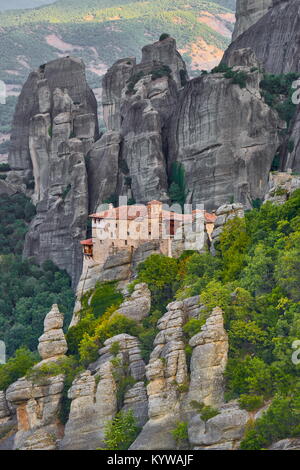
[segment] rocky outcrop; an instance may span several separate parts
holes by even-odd
[[[0,419],[9,417],[11,413],[8,406],[5,395],[6,394],[2,391],[0,391]]]
[[[132,336],[124,334],[113,337],[106,341],[103,348],[99,351],[100,355],[99,360],[77,378],[74,381],[68,395],[72,401],[69,418],[65,428],[65,434],[60,444],[60,449],[67,450],[73,449],[94,450],[104,445],[103,441],[105,424],[112,419],[120,408],[126,409],[131,408],[141,426],[145,423],[147,416],[147,405],[145,385],[143,381],[145,376],[145,365],[142,359],[138,340]],[[117,392],[120,381],[127,374],[136,382],[126,393],[124,399],[121,404]],[[112,346],[117,343],[120,351],[112,354]]]
[[[56,450],[56,440],[61,438],[63,433],[63,429],[58,417],[61,404],[62,393],[64,385],[64,375],[57,376],[41,380],[39,384],[34,383],[24,378],[20,379],[9,387],[6,394],[7,400],[15,406],[17,410],[18,430],[14,442],[14,448],[20,450]]]
[[[251,48],[255,53],[259,61],[266,72],[276,74],[294,72],[300,72],[300,66],[299,29],[300,26],[299,5],[299,0],[274,0],[272,9],[269,9],[265,15],[242,34],[231,44],[225,53],[224,60],[227,63],[231,55],[235,50],[243,48]],[[251,7],[258,4],[265,5],[270,2],[255,1],[246,2],[246,0],[240,3],[243,9],[246,3]],[[249,18],[255,19],[256,15],[247,16],[246,22],[249,23]],[[238,25],[237,33],[241,27]]]
[[[300,450],[300,439],[298,438],[294,438],[296,439],[284,439],[277,442],[273,444],[269,447],[269,450]]]
[[[9,386],[6,392],[6,399],[9,405],[16,409],[17,419],[17,432],[14,438],[14,449],[25,450],[55,450],[57,447],[57,440],[61,439],[63,435],[63,427],[59,418],[59,413],[61,409],[61,403],[64,386],[64,374],[49,377],[38,370],[46,363],[57,361],[62,359],[63,355],[67,350],[67,344],[62,330],[63,324],[63,316],[59,311],[56,304],[47,315],[44,322],[44,334],[39,340],[38,350],[43,360],[34,366],[32,376],[24,377]]]
[[[236,402],[229,402],[218,409],[219,413],[205,422],[201,418],[199,414],[196,415],[190,420],[188,429],[189,441],[194,450],[237,450],[246,430],[246,426],[251,420],[251,414],[244,410],[241,410]]]
[[[246,74],[246,86],[242,88],[220,73],[204,75],[189,82],[182,93],[175,114],[172,118],[169,149],[172,160],[182,163],[185,169],[185,178],[189,194],[188,199],[195,203],[204,204],[207,211],[234,200],[250,207],[252,199],[263,198],[267,185],[270,168],[279,143],[277,135],[278,128],[281,124],[277,114],[266,105],[261,97],[259,85],[262,75],[255,67],[250,67],[249,54],[246,50],[244,54],[238,55],[238,64],[248,62],[249,66],[239,65],[233,70],[240,70]]]
[[[269,201],[273,204],[280,205],[284,204],[287,201],[294,191],[300,188],[300,176],[289,173],[283,172],[271,172],[269,179],[269,190],[265,196],[264,203]]]
[[[148,316],[151,306],[151,294],[147,284],[143,283],[135,285],[133,293],[127,298],[125,300],[118,309],[118,313],[122,315],[135,321],[139,322]]]
[[[237,0],[236,9],[236,21],[234,30],[232,38],[234,40],[238,37],[248,29],[267,13],[268,9],[272,6],[274,0]]]
[[[147,389],[149,409],[149,420],[136,440],[131,446],[131,450],[156,449],[175,449],[176,445],[170,432],[175,426],[176,421],[180,416],[183,397],[185,393],[188,382],[188,374],[186,358],[184,348],[185,348],[183,330],[182,328],[186,321],[187,317],[184,307],[183,302],[175,302],[167,306],[168,311],[159,321],[157,325],[159,332],[154,342],[154,348],[151,354],[149,363],[146,368],[146,375],[149,382]]]
[[[68,348],[66,340],[63,331],[63,314],[59,310],[57,305],[53,305],[52,309],[47,315],[44,321],[44,333],[39,339],[38,351],[42,359],[46,361],[50,359],[51,361],[56,360],[60,358],[66,353]]]
[[[191,370],[188,397],[189,402],[196,401],[210,406],[217,407],[224,403],[224,372],[227,364],[228,348],[228,337],[224,327],[223,311],[217,307],[213,311],[202,328],[201,332],[191,338],[189,344],[193,349],[190,368]]]
[[[167,201],[168,181],[165,153],[165,132],[169,118],[176,105],[178,90],[182,85],[183,76],[187,77],[185,64],[176,48],[176,42],[172,37],[147,46],[143,50],[141,63],[137,65],[134,59],[124,59],[117,62],[107,73],[103,81],[103,96],[104,118],[108,130],[94,146],[89,157],[89,175],[91,182],[91,207],[94,212],[101,203],[114,195],[123,195],[140,202],[147,202],[153,199]],[[96,175],[93,170],[101,162],[100,172]]]
[[[84,63],[78,59],[67,57],[46,64],[31,74],[23,89],[18,101],[13,124],[9,162],[12,169],[8,177],[8,183],[12,183],[29,194],[37,205],[37,214],[32,223],[26,238],[24,253],[25,257],[34,257],[40,263],[50,258],[59,267],[68,271],[75,286],[80,276],[82,264],[82,257],[79,240],[85,238],[88,213],[88,185],[85,161],[85,157],[98,135],[97,108],[96,100],[86,81]]]

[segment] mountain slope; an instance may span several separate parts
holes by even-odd
[[[7,0],[0,0],[0,11],[4,11],[14,9],[37,8],[36,7],[43,5],[47,5],[51,3],[54,3],[55,0],[12,0],[8,3]]]

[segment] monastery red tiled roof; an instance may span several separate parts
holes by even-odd
[[[84,240],[80,242],[81,245],[90,246],[94,245],[93,244],[93,240],[91,239],[86,239],[88,240]]]

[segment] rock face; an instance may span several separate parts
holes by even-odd
[[[149,363],[146,368],[146,375],[149,382],[147,389],[149,409],[149,420],[144,427],[141,433],[131,447],[131,450],[156,449],[175,449],[176,445],[170,432],[175,426],[176,420],[180,418],[182,396],[188,382],[188,375],[187,364],[184,350],[185,346],[183,339],[183,326],[187,319],[187,315],[185,311],[183,302],[174,302],[168,306],[168,311],[159,321],[157,327],[160,330],[154,342],[154,349],[151,354]]]
[[[58,417],[64,384],[64,376],[60,375],[51,378],[43,379],[40,384],[35,384],[29,381],[24,378],[20,379],[9,387],[6,394],[7,400],[17,408],[18,430],[14,442],[14,448],[20,450],[56,450],[56,440],[62,437],[63,429]]]
[[[219,408],[219,414],[205,422],[201,419],[200,415],[196,415],[190,420],[188,429],[189,441],[194,450],[235,450],[239,448],[239,445],[244,435],[247,423],[249,423],[251,419],[251,414],[244,410],[241,410],[236,402],[230,402]]]
[[[151,306],[151,294],[146,283],[136,284],[132,294],[129,298],[124,301],[118,309],[118,313],[119,313],[135,321],[139,322],[148,316]]]
[[[47,315],[44,322],[44,333],[39,339],[38,351],[40,355],[43,360],[51,359],[52,360],[56,360],[67,352],[67,343],[62,329],[63,325],[63,314],[60,313],[57,305],[53,305],[52,309]]]
[[[187,83],[182,79],[185,74],[185,66],[176,49],[176,42],[171,38],[143,48],[143,61],[136,66],[131,60],[118,61],[109,71],[104,81],[104,100],[108,130],[94,146],[90,154],[89,169],[92,192],[93,210],[97,209],[100,203],[112,195],[122,195],[141,203],[154,199],[168,201],[168,189],[173,163],[180,163],[184,166],[186,185],[189,191],[187,202],[205,204],[205,209],[210,210],[229,202],[231,198],[250,207],[252,199],[263,198],[272,161],[279,144],[277,133],[281,123],[276,113],[265,104],[260,94],[259,84],[262,78],[255,55],[247,48],[231,56],[231,66],[236,66],[247,75],[246,88],[233,84],[231,79],[224,78],[223,74],[204,75]],[[165,66],[169,67],[173,73],[166,72]],[[94,171],[100,164],[101,168],[99,172]]]
[[[267,13],[268,9],[272,6],[274,0],[237,0],[236,9],[236,22],[235,27],[232,38],[234,40],[238,37],[248,29]]]
[[[97,107],[95,98],[86,81],[84,64],[80,60],[68,57],[50,62],[31,74],[21,93],[17,106],[14,119],[11,140],[11,151],[9,157],[9,163],[12,169],[8,177],[8,183],[12,183],[32,195],[33,202],[37,204],[37,214],[31,225],[26,238],[24,253],[25,257],[34,257],[39,262],[50,259],[59,267],[68,271],[72,278],[73,284],[77,284],[81,271],[82,257],[79,240],[85,238],[88,212],[88,185],[85,161],[85,156],[98,136]]]
[[[268,10],[266,14],[248,29],[241,36],[236,37],[240,27],[239,25],[243,17],[238,21],[237,32],[235,35],[236,40],[230,45],[224,56],[224,61],[228,62],[229,58],[234,50],[250,47],[255,53],[259,61],[264,68],[266,72],[276,74],[294,72],[300,72],[299,26],[300,28],[299,4],[299,0],[274,0],[272,8]],[[257,13],[248,15],[248,10],[243,5],[248,4],[251,9],[252,4],[261,5],[263,11],[270,1],[253,1],[249,2],[243,0],[239,5],[247,15],[245,19],[246,23],[252,22],[257,17]]]
[[[187,76],[185,64],[177,50],[175,40],[171,38],[143,47],[142,62],[137,65],[134,59],[124,59],[117,62],[107,73],[103,81],[103,96],[104,118],[108,130],[94,146],[90,154],[89,173],[92,209],[96,210],[99,205],[113,195],[124,195],[141,203],[156,199],[167,201],[168,181],[165,153],[165,130],[170,116],[176,105],[178,90],[182,85],[182,78]],[[100,172],[92,171],[100,164]],[[167,65],[168,72],[162,72]]]
[[[237,56],[237,68],[247,74],[246,89],[234,84],[222,74],[205,75],[190,81],[181,94],[176,113],[172,118],[170,151],[173,159],[183,164],[187,186],[190,192],[189,198],[192,202],[205,205],[205,209],[210,210],[233,200],[244,204],[250,207],[252,200],[263,197],[267,184],[269,171],[279,143],[277,135],[278,117],[263,101],[260,94],[259,84],[262,77],[260,72],[250,67],[249,54],[247,50]],[[245,61],[249,66],[244,66]]]
[[[269,184],[269,190],[266,195],[264,201],[265,202],[269,201],[273,204],[280,205],[284,204],[289,198],[294,191],[300,188],[300,176],[291,174],[284,172],[274,172],[270,173]]]
[[[17,419],[17,432],[14,438],[14,449],[25,450],[55,450],[57,447],[57,440],[62,438],[63,434],[63,427],[59,418],[59,414],[61,407],[62,394],[64,387],[64,375],[60,375],[49,377],[42,375],[36,379],[32,379],[23,377],[16,382],[10,385],[6,392],[6,399],[9,405],[16,409]],[[37,373],[39,368],[50,361],[56,361],[62,358],[67,349],[67,344],[62,330],[63,324],[63,316],[59,311],[57,305],[53,305],[52,309],[47,315],[44,322],[44,334],[39,340],[38,350],[43,360],[33,367]]]
[[[93,366],[92,371],[86,371],[76,378],[69,392],[69,397],[72,401],[69,419],[66,425],[64,437],[60,444],[60,449],[65,450],[75,449],[94,450],[103,446],[103,441],[105,424],[114,417],[120,407],[118,400],[117,393],[119,381],[126,372],[136,382],[127,392],[124,398],[124,409],[131,408],[141,426],[145,423],[148,414],[145,385],[143,381],[145,376],[145,365],[141,357],[138,339],[129,335],[123,334],[111,338],[105,342],[105,346],[99,352],[101,357]],[[119,346],[119,353],[115,356],[111,353],[111,348],[116,342]],[[112,360],[117,358],[118,365]]]
[[[203,327],[200,333],[192,337],[189,343],[193,350],[190,367],[191,371],[190,382],[188,397],[189,402],[194,401],[215,407],[220,406],[224,401],[224,373],[227,362],[228,350],[228,337],[224,328],[223,311],[219,308],[215,308]]]

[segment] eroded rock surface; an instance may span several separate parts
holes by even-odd
[[[16,109],[12,130],[9,163],[12,170],[9,174],[8,181],[32,196],[33,202],[37,204],[37,214],[30,226],[25,243],[24,256],[33,257],[40,263],[50,258],[59,267],[67,270],[76,286],[80,276],[82,265],[82,255],[79,241],[85,237],[88,212],[88,185],[85,158],[93,143],[98,136],[97,105],[93,92],[89,88],[86,81],[84,63],[78,59],[67,57],[46,64],[30,75],[20,95]]]
[[[238,37],[248,29],[267,13],[268,9],[272,6],[274,0],[237,0],[236,9],[236,22],[234,30],[232,39],[234,40]]]
[[[300,72],[299,26],[300,27],[299,0],[274,0],[272,8],[267,11],[265,15],[254,24],[235,40],[229,47],[225,53],[224,60],[227,62],[234,50],[244,48],[251,48],[255,53],[266,72],[276,74],[294,72]],[[240,5],[246,13],[246,22],[248,23],[255,19],[257,15],[248,14],[243,6],[247,3],[251,9],[252,4],[258,5],[260,3],[263,10],[270,1],[264,2],[256,0],[249,2],[243,0]]]
[[[135,321],[139,322],[148,316],[151,306],[151,294],[147,284],[143,283],[135,285],[134,290],[130,297],[125,300],[118,309],[118,313],[119,313]]]
[[[143,381],[145,376],[145,365],[141,356],[139,342],[136,338],[124,333],[107,340],[103,348],[99,351],[100,357],[98,361],[91,366],[91,370],[85,372],[75,379],[69,393],[69,397],[72,401],[69,419],[66,425],[64,437],[60,444],[60,448],[64,450],[76,449],[93,450],[103,446],[105,424],[112,419],[123,404],[119,404],[117,393],[119,380],[127,374],[136,382],[127,392],[124,398],[124,409],[131,408],[140,425],[144,424],[148,415],[147,410],[146,389]],[[112,346],[117,342],[120,351],[112,354]]]
[[[188,396],[188,402],[196,401],[210,406],[217,407],[224,403],[224,373],[227,362],[228,352],[228,337],[224,327],[223,311],[218,307],[213,310],[202,329],[200,333],[192,337],[189,343],[193,350],[190,368],[190,382]]]

